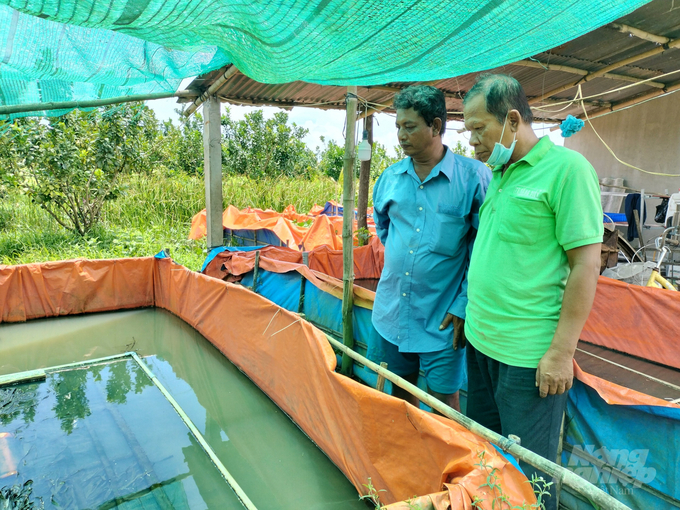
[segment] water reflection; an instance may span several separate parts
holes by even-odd
[[[68,508],[113,509],[153,508],[187,510],[194,508],[223,509],[242,508],[229,487],[166,399],[134,360],[122,360],[111,363],[49,373],[44,382],[22,384],[0,390],[0,469],[6,476],[0,483],[0,488],[34,479],[34,495],[42,498],[47,509]]]
[[[344,510],[365,508],[353,486],[333,464],[268,397],[193,328],[168,312],[156,308],[33,321],[21,324],[0,324],[0,374],[113,355],[135,348],[170,393],[176,399],[241,486],[259,508]],[[61,420],[54,419],[56,429],[71,441],[93,443],[89,433],[104,444],[106,453],[127,441],[115,427],[103,428],[97,417],[99,405],[107,404],[125,415],[133,430],[143,432],[140,446],[163,439],[168,445],[181,447],[182,470],[177,470],[173,476],[188,472],[194,473],[206,453],[194,448],[185,428],[176,436],[168,424],[178,416],[156,415],[148,405],[138,402],[153,388],[130,367],[128,375],[121,369],[108,365],[91,367],[88,378],[100,384],[85,388],[86,401],[79,412],[90,411],[84,418],[70,417],[71,435],[64,431]],[[229,508],[215,488],[223,483],[221,478],[211,479],[214,469],[203,476],[191,476],[181,481],[190,502],[203,500],[196,508]],[[128,495],[170,478],[164,475],[146,483],[125,487]],[[47,402],[48,410],[57,405],[56,392],[52,390]],[[70,463],[70,449],[64,448],[63,458]],[[112,466],[115,474],[122,464],[118,463]],[[231,334],[227,326],[224,333],[226,339]],[[75,505],[71,508],[97,508]],[[110,495],[99,504],[112,500]]]
[[[27,424],[33,422],[35,418],[35,408],[37,384],[26,385],[25,388],[11,387],[4,389],[0,388],[0,423],[5,426],[16,419],[21,415],[23,421]]]

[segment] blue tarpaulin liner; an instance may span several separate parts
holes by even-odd
[[[604,216],[604,223],[626,223],[627,221],[625,213],[605,213]]]
[[[576,378],[569,395],[565,421],[564,449],[560,460],[562,465],[574,471],[633,509],[668,509],[680,506],[680,408],[649,405],[630,405],[610,404],[592,387]],[[256,291],[287,310],[305,313],[305,318],[326,331],[342,335],[341,300],[318,288],[296,271],[276,273],[259,269]],[[355,350],[378,363],[381,358],[379,337],[371,323],[371,309],[355,306],[353,317]],[[371,370],[354,365],[354,375],[374,387],[378,378]],[[573,509],[593,509],[592,505],[562,491],[563,502]],[[253,271],[244,275],[242,285],[253,285]],[[304,280],[304,300],[300,309],[301,284]],[[605,466],[590,462],[589,456],[604,462]],[[628,476],[618,476],[607,466],[611,466]],[[391,386],[387,380],[385,390],[391,394]],[[419,386],[426,389],[421,376]]]
[[[131,94],[175,90],[180,80],[232,63],[251,79],[266,83],[286,83],[298,80],[331,85],[375,85],[393,82],[438,80],[503,66],[560,45],[611,22],[645,4],[650,0],[482,0],[383,2],[372,0],[317,0],[305,2],[290,0],[218,0],[214,1],[120,0],[97,2],[90,0],[0,0],[0,101],[2,105],[29,104],[38,102],[97,99]]]
[[[680,507],[680,408],[653,406],[610,405],[593,388],[576,379],[568,399],[562,464],[633,509],[655,509]],[[643,483],[662,495],[642,489]],[[675,499],[674,506],[662,494]],[[582,504],[573,508],[591,508]]]

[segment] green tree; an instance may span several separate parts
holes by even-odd
[[[382,145],[380,143],[374,142],[372,151],[371,166],[371,179],[376,179],[388,167],[404,158],[404,154],[400,147],[395,147],[397,155],[394,157],[388,155],[386,148]]]
[[[222,117],[224,162],[230,171],[256,178],[281,175],[290,176],[311,176],[316,172],[317,162],[314,153],[306,147],[303,139],[309,131],[293,123],[288,125],[288,113],[278,111],[271,119],[265,119],[262,109],[246,114],[243,120],[237,121],[231,118],[229,107],[225,113]]]
[[[316,147],[319,160],[319,169],[322,173],[331,177],[336,180],[339,180],[343,170],[345,149],[332,140],[326,141],[324,137],[320,137],[323,148]],[[388,156],[387,149],[381,144],[375,141],[372,148],[371,167],[371,179],[376,179],[386,168],[404,158],[403,152],[397,146],[397,157]],[[358,176],[360,166],[360,162],[357,157],[355,160],[355,175]]]
[[[317,146],[317,150],[319,161],[319,170],[325,175],[329,176],[337,181],[343,169],[344,163],[344,147],[336,144],[334,140],[330,140],[326,143],[325,137],[321,136],[320,139],[323,145],[323,149],[321,151]]]
[[[457,141],[455,146],[449,146],[453,153],[463,156],[470,157],[471,157],[471,153],[466,146],[462,145],[460,141]]]
[[[152,127],[155,119],[148,108],[140,104],[127,104],[86,113],[75,111],[63,116],[50,118],[47,123],[34,121],[15,124],[11,159],[4,159],[17,183],[32,200],[47,212],[63,227],[83,237],[99,222],[104,202],[115,198],[120,194],[119,175],[124,172],[145,170],[149,166],[148,152],[156,134]]]
[[[73,431],[74,425],[76,419],[84,419],[91,414],[89,404],[89,400],[86,394],[88,370],[73,370],[56,374],[52,380],[51,385],[55,395],[56,402],[53,408],[56,417],[60,420],[62,430],[70,435]]]
[[[200,114],[196,113],[188,118],[183,114],[183,110],[175,110],[179,117],[179,125],[175,126],[170,119],[163,124],[161,137],[165,159],[165,166],[172,170],[181,172],[191,175],[203,175],[204,154],[203,141],[203,120]]]

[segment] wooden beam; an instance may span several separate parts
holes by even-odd
[[[545,98],[542,102],[549,104],[567,105],[566,103],[573,100],[572,98]],[[612,103],[608,101],[588,100],[583,100],[586,105],[598,107],[609,107]],[[534,97],[529,97],[528,100],[531,101]],[[531,107],[535,109],[537,107]]]
[[[304,107],[327,110],[328,109],[340,109],[345,110],[346,106],[343,98],[342,102],[338,101],[337,103],[321,104],[316,103],[306,104],[301,102],[286,100],[274,100],[276,99],[259,100],[247,98],[236,98],[219,95],[220,99],[231,104],[240,105],[267,106],[272,106],[287,109],[298,107]]]
[[[371,107],[366,111],[359,115],[358,120],[360,120],[370,115],[377,113],[386,109],[393,105],[394,98],[394,94],[393,96],[385,100],[380,101],[381,105],[376,107]],[[412,85],[429,85],[433,86],[441,82],[446,80],[444,79],[440,80],[435,80],[422,83],[415,83]],[[402,89],[395,87],[395,94],[402,90]]]
[[[204,102],[204,128],[203,132],[204,148],[204,171],[206,206],[206,216],[207,246],[209,252],[212,248],[223,246],[222,195],[222,158],[220,100],[215,96],[210,96]]]
[[[354,173],[357,100],[357,86],[349,86],[347,90],[347,105],[346,134],[343,173],[343,269],[343,295],[342,308],[343,330],[343,344],[351,349],[354,345],[353,328],[353,302],[354,272],[353,249],[354,199]],[[351,375],[353,364],[352,359],[343,353],[341,371],[345,375]]]
[[[549,70],[560,71],[583,76],[587,76],[589,71],[569,66],[544,63],[536,61],[527,60],[523,60],[514,63],[511,65],[534,68],[539,68]],[[652,81],[644,81],[645,79],[625,75],[609,73],[605,73],[602,77],[608,79],[632,82],[644,82],[643,85],[662,89],[666,86],[664,83]]]
[[[0,115],[7,115],[19,113],[46,111],[60,109],[93,108],[115,104],[130,102],[153,100],[177,97],[178,98],[196,98],[197,94],[187,91],[180,91],[176,92],[168,92],[122,96],[105,99],[57,102],[37,103],[14,105],[0,106]]]
[[[358,120],[363,119],[368,116],[372,116],[373,114],[378,113],[392,106],[396,94],[391,97],[387,99],[381,101],[380,106],[371,107],[369,108],[358,116]]]
[[[574,67],[562,65],[545,63],[537,61],[531,60],[521,60],[510,64],[512,65],[549,70],[560,71],[584,76],[590,73],[586,70],[580,69]]]
[[[543,99],[554,95],[574,87],[581,83],[589,81],[596,78],[601,77],[613,70],[627,65],[656,55],[662,53],[668,49],[680,47],[680,38],[673,40],[666,44],[645,52],[614,63],[584,76],[578,80],[552,90],[536,98],[529,103],[532,104],[539,102]]]
[[[649,41],[654,43],[663,45],[671,41],[671,39],[667,37],[661,36],[632,27],[628,25],[617,23],[611,23],[611,27],[623,33],[627,33],[637,37],[641,39]]]
[[[380,85],[375,86],[365,86],[361,88],[385,91],[390,92],[394,92],[396,93],[404,89],[403,88],[390,86]],[[446,97],[454,98],[460,100],[462,100],[461,96],[457,93],[449,92],[442,91]],[[438,81],[444,81],[443,79]]]
[[[217,79],[210,85],[206,91],[205,91],[185,110],[184,115],[188,117],[195,112],[198,107],[210,97],[215,96],[221,87],[226,82],[240,71],[233,65],[228,66],[224,74]]]
[[[638,96],[634,98],[616,103],[612,103],[611,106],[590,112],[587,113],[590,120],[600,117],[609,113],[635,105],[656,97],[680,90],[680,80],[668,85],[665,90],[657,90]],[[586,117],[582,114],[578,117],[582,119]]]

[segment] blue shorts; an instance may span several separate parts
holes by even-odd
[[[428,389],[445,395],[456,393],[462,386],[466,378],[465,349],[454,350],[452,344],[444,350],[424,353],[401,353],[397,346],[388,341],[383,339],[382,344],[382,361],[387,362],[389,370],[402,377],[417,373],[419,369],[423,370]]]

